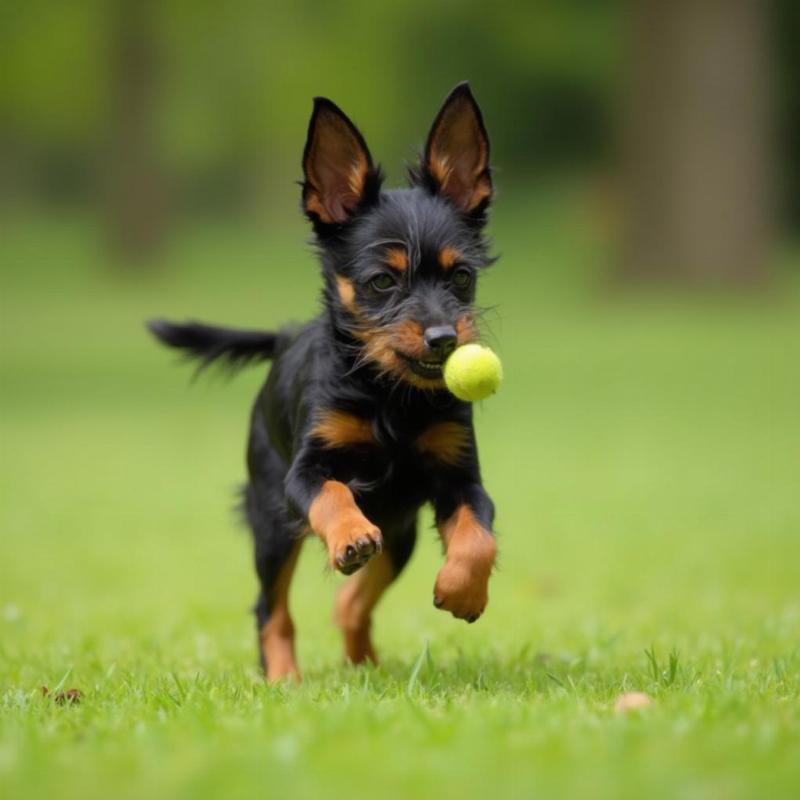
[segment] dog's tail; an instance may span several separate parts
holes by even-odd
[[[279,339],[279,334],[274,332],[245,330],[238,330],[208,325],[194,321],[178,324],[163,320],[152,320],[147,323],[147,327],[154,336],[165,345],[183,351],[189,359],[199,360],[198,373],[214,362],[220,361],[233,370],[270,359],[275,353]]]

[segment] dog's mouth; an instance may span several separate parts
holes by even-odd
[[[400,353],[401,356],[412,372],[421,377],[433,380],[438,380],[442,378],[444,362],[433,357],[419,358]]]

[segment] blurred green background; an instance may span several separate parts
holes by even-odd
[[[795,797],[800,789],[800,509],[797,498],[800,374],[800,68],[797,3],[720,2],[368,3],[31,2],[0,4],[0,792],[5,797],[245,797],[264,790],[301,796],[426,796]],[[469,78],[491,133],[498,194],[490,230],[501,258],[482,280],[480,303],[492,307],[485,336],[504,358],[504,390],[476,410],[486,484],[497,502],[501,560],[486,618],[469,628],[433,610],[429,596],[441,555],[426,512],[415,559],[377,612],[376,632],[381,668],[345,669],[329,610],[339,578],[324,571],[321,548],[307,543],[292,598],[306,683],[300,688],[269,688],[259,681],[250,608],[256,589],[247,540],[231,508],[243,478],[247,413],[264,372],[195,382],[146,336],[141,322],[156,314],[267,328],[317,312],[319,279],[295,183],[313,95],[331,96],[358,123],[394,186],[417,151],[446,91]],[[615,716],[614,698],[635,688],[655,700],[642,715]],[[40,686],[81,689],[79,706],[60,705],[42,695]]]

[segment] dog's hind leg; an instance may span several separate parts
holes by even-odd
[[[385,591],[402,570],[410,558],[416,539],[416,520],[399,535],[386,537],[383,552],[373,558],[357,572],[349,577],[337,594],[334,609],[334,621],[342,632],[346,659],[355,665],[368,660],[377,663],[378,659],[370,636],[372,612]]]
[[[291,676],[299,681],[301,677],[295,656],[294,645],[295,627],[289,611],[289,587],[303,540],[297,536],[292,526],[281,512],[274,510],[260,491],[251,484],[246,488],[245,501],[247,515],[254,537],[256,570],[261,584],[261,590],[254,608],[256,619],[261,661],[267,680],[272,682]]]
[[[287,677],[293,677],[296,681],[301,681],[301,674],[296,661],[294,645],[295,630],[293,621],[289,612],[288,599],[289,586],[303,540],[296,540],[278,570],[273,574],[270,567],[266,567],[271,573],[265,581],[262,568],[259,572],[263,587],[256,604],[256,615],[262,665],[268,682],[274,682]]]

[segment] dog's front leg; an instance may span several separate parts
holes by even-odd
[[[358,506],[351,490],[345,483],[329,478],[332,470],[327,453],[310,444],[302,448],[287,475],[285,483],[286,495],[290,502],[305,518],[311,530],[321,538],[327,547],[331,566],[345,574],[351,574],[361,567],[375,554],[381,552],[383,544],[381,532],[363,513]]]
[[[438,574],[434,589],[434,603],[436,607],[450,612],[456,617],[471,623],[478,619],[488,603],[488,581],[495,562],[497,549],[492,529],[494,505],[481,484],[477,482],[462,484],[455,482],[441,488],[434,502],[437,525],[445,552],[445,563]]]

